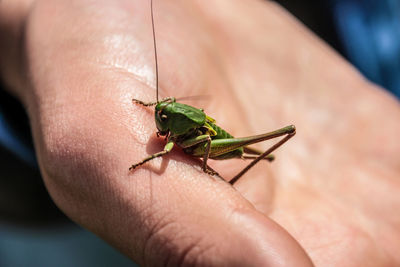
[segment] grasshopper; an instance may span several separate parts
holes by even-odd
[[[152,25],[156,75],[156,102],[145,102],[135,99],[132,100],[134,104],[138,104],[146,107],[151,106],[155,106],[155,122],[158,130],[157,137],[164,136],[167,142],[163,150],[147,157],[141,161],[131,166],[128,170],[132,170],[155,158],[164,156],[170,152],[175,145],[181,147],[186,154],[203,159],[202,170],[206,173],[213,175],[218,174],[210,167],[207,164],[208,159],[223,160],[236,158],[249,159],[253,159],[247,166],[228,182],[232,185],[252,167],[261,160],[273,161],[274,157],[271,153],[295,135],[296,131],[295,126],[291,125],[274,131],[258,135],[240,138],[235,138],[226,131],[217,125],[214,119],[209,116],[201,109],[177,102],[175,97],[168,97],[159,101],[158,96],[158,73],[157,50],[154,26],[153,9],[153,1],[151,0],[151,17]],[[250,147],[249,145],[282,136],[286,136],[264,152],[258,150]]]

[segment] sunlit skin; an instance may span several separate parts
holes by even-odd
[[[368,82],[342,58],[280,7],[267,1],[249,0],[194,0],[154,1],[159,67],[160,97],[207,95],[205,99],[193,98],[188,104],[203,109],[233,136],[246,136],[269,131],[291,124],[296,124],[297,134],[276,152],[276,161],[257,164],[233,186],[202,172],[200,160],[186,156],[179,148],[131,172],[128,167],[165,147],[164,138],[156,138],[153,109],[132,104],[132,99],[155,102],[155,76],[149,0],[100,1],[60,0],[33,1],[1,0],[0,5],[0,73],[10,92],[18,96],[27,108],[31,122],[38,159],[46,186],[57,205],[73,220],[102,237],[141,265],[149,266],[191,264],[221,266],[309,266],[313,263],[318,266],[392,266],[400,264],[400,144],[400,105],[392,96]],[[249,162],[241,160],[210,161],[210,165],[228,179]],[[258,148],[266,149],[270,143],[261,143]]]

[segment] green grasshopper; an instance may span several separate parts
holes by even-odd
[[[203,110],[184,104],[176,102],[175,97],[169,97],[158,101],[158,68],[156,42],[154,27],[153,10],[153,4],[151,0],[151,17],[153,33],[153,39],[156,70],[156,92],[157,101],[147,103],[133,98],[133,103],[145,106],[155,106],[155,120],[158,131],[157,136],[164,136],[167,142],[163,150],[147,157],[140,162],[133,165],[128,169],[131,170],[155,158],[163,156],[167,154],[171,151],[175,144],[182,148],[185,153],[195,157],[203,157],[202,170],[206,173],[213,175],[218,174],[210,167],[207,164],[208,159],[223,160],[235,158],[250,159],[254,160],[228,182],[233,185],[236,181],[252,167],[261,160],[273,161],[274,157],[271,153],[296,134],[295,126],[291,125],[274,131],[258,135],[240,138],[235,138],[216,124],[214,119],[205,114]],[[264,152],[249,147],[249,145],[281,136],[285,136],[284,138]]]

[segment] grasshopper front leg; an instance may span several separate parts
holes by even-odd
[[[140,162],[131,166],[129,169],[130,170],[132,170],[141,165],[142,165],[147,162],[155,158],[163,156],[169,153],[172,149],[174,145],[174,143],[171,139],[165,146],[163,150],[159,152],[149,156]]]
[[[140,100],[134,99],[132,99],[132,101],[133,103],[142,105],[147,107],[148,106],[153,106],[159,103],[157,102],[144,102]],[[175,98],[173,97],[169,97],[162,99],[161,102],[166,102],[168,101],[175,102]]]

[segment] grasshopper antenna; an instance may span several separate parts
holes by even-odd
[[[155,59],[156,77],[156,97],[157,103],[159,103],[158,92],[159,88],[158,81],[158,67],[157,50],[156,42],[155,31],[154,23],[153,8],[153,0],[151,0],[151,15],[152,27],[153,39],[154,51]]]

